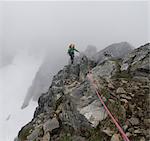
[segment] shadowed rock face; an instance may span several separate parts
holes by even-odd
[[[47,92],[52,80],[53,74],[58,71],[56,70],[59,68],[51,58],[52,57],[47,56],[44,60],[37,73],[36,74],[31,86],[30,87],[28,90],[23,103],[21,108],[23,109],[23,108],[27,107],[30,101],[31,100],[38,101],[38,99],[41,95],[43,93]]]
[[[130,140],[137,140],[137,141],[142,139],[149,140],[150,138],[148,133],[149,119],[148,113],[149,113],[148,105],[149,101],[149,86],[150,80],[148,77],[144,77],[144,75],[138,75],[134,73],[132,69],[128,69],[125,73],[121,68],[125,61],[124,61],[126,57],[121,60],[111,57],[106,59],[101,63],[96,63],[85,56],[78,58],[78,62],[72,65],[67,65],[61,70],[53,77],[52,82],[47,92],[41,95],[38,100],[38,106],[35,111],[34,116],[31,122],[24,126],[19,132],[17,141],[29,141],[33,140],[38,141],[47,141],[51,140],[52,141],[71,140],[75,141],[79,139],[89,141],[101,140],[105,140],[109,141],[117,139],[119,141],[121,141],[120,136],[117,130],[105,111],[97,96],[93,87],[87,76],[90,67],[94,81],[97,85],[97,89],[100,93],[104,101],[108,108],[117,119],[119,123],[124,129]],[[149,53],[149,44],[148,44],[132,51],[131,54],[139,55],[139,51],[140,51],[146,48],[145,52]],[[136,63],[142,64],[141,59],[137,59]],[[148,57],[146,54],[145,58],[147,58]]]

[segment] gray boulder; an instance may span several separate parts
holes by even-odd
[[[123,61],[121,67],[121,71],[127,71],[135,75],[140,76],[148,76],[150,72],[149,64],[150,52],[150,44],[148,43],[149,44],[145,44],[145,45],[138,48],[133,51],[125,56],[123,59]]]
[[[50,119],[43,124],[43,128],[45,133],[49,131],[52,131],[54,129],[59,128],[59,123],[57,119],[55,118],[51,119]]]
[[[117,65],[115,61],[109,60],[107,60],[103,62],[98,65],[93,69],[92,68],[92,73],[98,76],[99,77],[105,77],[109,78],[114,75],[117,71]]]

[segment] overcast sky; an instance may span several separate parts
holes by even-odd
[[[84,50],[87,45],[90,44],[96,45],[99,49],[103,48],[113,43],[117,42],[126,41],[137,47],[147,42],[148,42],[148,2],[144,1],[140,1],[132,2],[134,1],[118,2],[103,2],[99,1],[95,2],[83,2],[80,1],[76,2],[1,2],[0,10],[1,23],[0,21],[1,31],[2,29],[1,35],[3,51],[15,52],[19,50],[25,49],[29,50],[31,54],[36,52],[36,55],[40,54],[42,49],[48,48],[55,54],[64,54],[67,48],[67,46],[70,42],[74,42],[80,50]]]

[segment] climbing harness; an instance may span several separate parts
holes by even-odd
[[[98,97],[105,109],[108,115],[109,115],[116,126],[121,134],[124,140],[125,141],[130,141],[125,133],[121,127],[111,113],[105,104],[99,92],[98,93],[98,89],[97,85],[94,80],[92,76],[92,74],[90,71],[89,74],[87,76],[92,84]]]

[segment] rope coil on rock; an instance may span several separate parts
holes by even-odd
[[[89,74],[87,76],[92,84],[98,97],[105,109],[108,115],[109,115],[116,126],[121,134],[124,140],[125,141],[130,141],[125,133],[121,127],[111,113],[105,104],[100,94],[97,90],[98,89],[97,85],[96,85],[91,73],[90,71]]]

